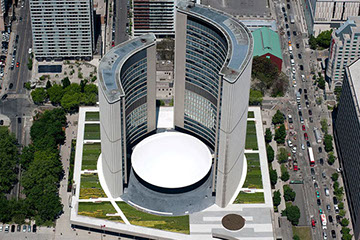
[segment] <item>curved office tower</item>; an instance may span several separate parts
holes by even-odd
[[[200,5],[183,1],[179,1],[176,12],[175,43],[175,129],[192,134],[204,141],[211,147],[214,153],[213,178],[213,192],[216,196],[216,204],[223,208],[228,204],[235,193],[241,179],[243,166],[250,81],[252,61],[253,41],[250,31],[240,22],[234,18],[220,11]]]
[[[99,66],[98,76],[99,82],[99,93],[101,136],[101,145],[103,173],[107,185],[113,197],[119,197],[123,192],[124,184],[127,184],[128,163],[127,149],[131,148],[139,141],[156,128],[156,98],[155,93],[156,83],[155,79],[156,67],[156,60],[155,35],[151,34],[147,34],[123,43],[111,49],[102,59]]]

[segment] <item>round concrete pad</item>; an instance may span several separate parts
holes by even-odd
[[[239,230],[243,228],[245,224],[245,220],[242,216],[235,214],[228,214],[222,218],[222,224],[225,229],[234,231]]]

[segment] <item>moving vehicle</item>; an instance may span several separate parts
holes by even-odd
[[[319,205],[321,205],[321,200],[319,199],[317,199],[317,205],[321,206]]]
[[[294,162],[293,166],[293,170],[296,171],[300,170],[298,168],[297,162]]]
[[[304,137],[307,142],[308,140],[308,134],[306,133],[304,133]]]
[[[308,111],[309,115],[312,115],[312,110],[310,108]]]
[[[317,198],[320,198],[320,195],[319,191],[316,191],[316,194]],[[322,212],[321,208],[320,211],[321,212]]]
[[[301,97],[301,95],[298,91],[296,94],[296,99],[298,103],[300,103]]]
[[[326,207],[328,211],[331,211],[331,208],[329,204],[327,204]]]
[[[293,123],[293,120],[291,115],[288,115],[288,119],[289,123]]]
[[[293,145],[290,139],[289,138],[287,142],[289,147],[293,147]]]
[[[289,15],[290,23],[293,24],[295,23],[294,16],[293,15]]]
[[[311,221],[312,228],[315,228],[315,220],[313,218]]]
[[[329,196],[329,189],[327,187],[323,190],[325,191],[325,195],[328,196]]]
[[[312,168],[315,164],[315,163],[313,151],[311,147],[308,147],[308,152],[310,165]]]
[[[321,165],[325,164],[324,163],[323,158],[320,158],[319,160]]]
[[[302,125],[302,130],[305,131],[306,130],[305,125]]]
[[[323,230],[324,229],[327,229],[327,225],[326,227],[327,224],[326,214],[325,216],[325,214],[321,214],[320,217],[322,225]]]
[[[299,52],[298,57],[300,59],[302,59],[302,56]]]

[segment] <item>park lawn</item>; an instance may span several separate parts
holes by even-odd
[[[300,238],[300,240],[310,240],[312,239],[311,234],[310,226],[305,226],[301,227],[297,226],[293,226],[292,228],[293,232],[293,235],[298,235]]]
[[[190,233],[189,226],[189,215],[181,216],[163,216],[155,215],[143,212],[136,209],[132,207],[124,202],[116,202],[124,214],[131,224],[145,227],[158,229],[166,231],[188,234]]]
[[[247,164],[247,172],[246,179],[244,183],[243,188],[252,188],[261,189],[263,188],[261,171],[260,164],[259,154],[257,153],[246,153],[245,156],[246,156]]]
[[[90,174],[83,174],[81,175],[80,192],[80,199],[84,199],[97,198],[107,197],[102,188],[99,181],[97,173],[92,173]]]
[[[99,218],[113,221],[120,222],[124,223],[124,222],[120,216],[106,216],[106,214],[114,214],[117,212],[116,211],[110,202],[102,202],[98,203],[88,202],[79,202],[78,211],[78,215],[82,215],[90,217]]]
[[[266,202],[264,200],[264,194],[263,192],[249,193],[248,193],[241,191],[240,192],[236,198],[234,202],[234,204],[249,204],[262,203]]]
[[[86,112],[85,119],[85,121],[99,121],[99,112]]]
[[[245,149],[259,150],[258,149],[256,133],[256,130],[255,121],[247,121],[247,127],[246,138]]]
[[[84,140],[100,140],[100,125],[98,124],[85,124]]]
[[[92,144],[84,144],[83,147],[82,166],[82,170],[96,170],[97,168],[97,161],[101,152],[101,144],[99,143],[94,143]]]
[[[248,118],[254,118],[254,112],[252,111],[248,111]]]

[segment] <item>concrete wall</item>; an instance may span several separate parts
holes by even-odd
[[[148,113],[147,120],[148,133],[156,129],[156,45],[153,45],[147,49],[147,109]]]
[[[222,207],[226,207],[234,194],[240,182],[244,158],[245,141],[246,135],[247,115],[252,63],[252,57],[247,66],[236,82],[233,83],[223,80],[223,86],[221,112],[220,127],[220,136],[218,142],[219,146],[218,155],[217,183],[216,186],[216,204]]]

